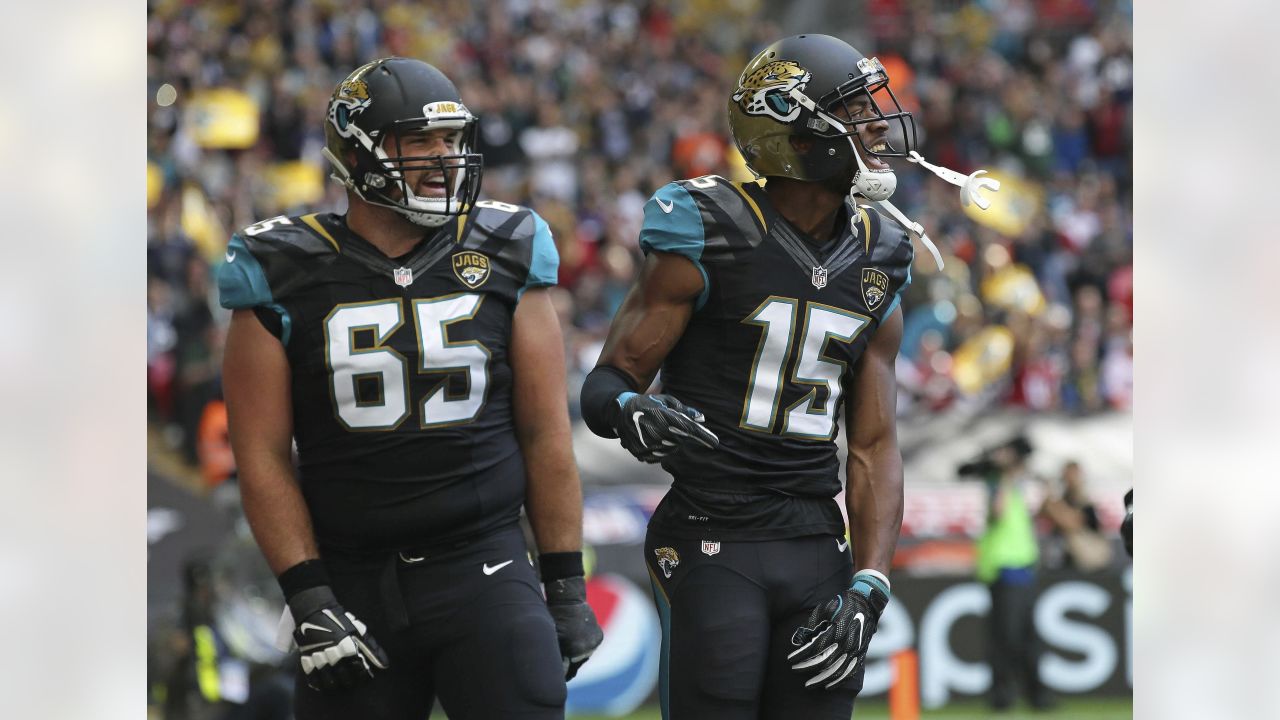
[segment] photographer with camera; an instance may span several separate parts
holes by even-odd
[[[988,490],[988,511],[986,529],[977,542],[977,578],[990,588],[991,604],[988,620],[990,664],[992,672],[991,708],[1002,711],[1011,707],[1019,684],[1033,708],[1046,709],[1054,705],[1047,689],[1040,680],[1038,668],[1040,649],[1033,622],[1036,574],[1039,552],[1034,525],[1034,515],[1025,498],[1023,488],[1029,478],[1024,462],[1033,450],[1025,437],[1017,437],[1006,443],[991,449],[978,459],[959,468],[960,477],[984,480]]]

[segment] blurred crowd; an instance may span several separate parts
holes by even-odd
[[[414,56],[439,66],[458,84],[466,103],[481,119],[479,136],[485,164],[483,196],[535,208],[551,226],[562,259],[557,303],[565,330],[573,393],[597,357],[605,331],[641,260],[636,242],[644,201],[669,180],[713,173],[741,180],[751,178],[729,140],[725,107],[738,73],[757,49],[786,33],[760,0],[614,2],[607,0],[351,0],[148,0],[148,370],[150,410],[169,441],[195,461],[211,402],[219,397],[219,364],[227,316],[219,307],[211,277],[231,231],[262,218],[305,211],[342,211],[346,200],[321,158],[326,101],[335,84],[364,61],[387,55]],[[924,157],[967,174],[984,167],[1004,183],[990,212],[961,207],[956,189],[902,162],[895,204],[925,227],[944,255],[945,271],[920,250],[905,304],[906,332],[899,366],[904,414],[979,402],[1079,414],[1129,408],[1132,385],[1131,155],[1132,25],[1130,4],[1103,0],[983,0],[971,3],[865,0],[854,3],[855,26],[821,26],[885,61],[898,97],[917,117]]]

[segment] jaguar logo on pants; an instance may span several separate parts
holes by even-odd
[[[668,547],[661,547],[654,550],[658,565],[667,579],[671,578],[673,570],[678,566],[680,561],[678,553],[674,548]]]

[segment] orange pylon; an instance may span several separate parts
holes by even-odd
[[[897,653],[892,657],[893,677],[888,697],[891,720],[919,720],[920,712],[918,670],[918,656],[914,649],[907,649]]]

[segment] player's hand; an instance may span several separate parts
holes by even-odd
[[[889,598],[887,586],[876,577],[863,571],[855,575],[851,587],[814,609],[806,623],[794,632],[791,643],[799,647],[788,655],[792,669],[808,676],[805,687],[819,686],[826,689],[838,688],[860,692],[863,684],[867,649]]]
[[[314,689],[322,691],[355,686],[372,678],[375,672],[388,668],[389,661],[385,653],[367,631],[366,625],[338,603],[330,587],[320,586],[299,592],[289,599],[289,606],[296,624],[293,636],[300,654],[300,661],[307,684]]]
[[[623,402],[615,427],[623,446],[636,457],[645,463],[656,463],[681,447],[715,449],[719,442],[718,437],[703,425],[705,418],[701,412],[684,404],[671,395],[633,394]]]
[[[585,579],[581,577],[569,577],[545,583],[547,605],[554,622],[564,667],[566,681],[572,679],[602,641],[603,633],[592,610],[586,601]]]

